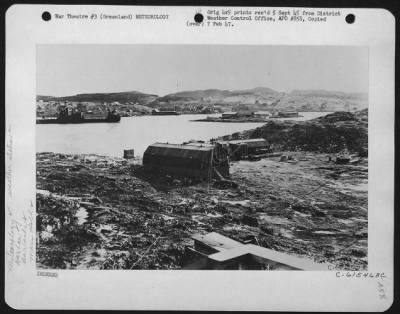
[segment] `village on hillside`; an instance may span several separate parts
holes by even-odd
[[[236,121],[256,120],[263,121],[267,117],[284,117],[290,114],[298,114],[299,112],[318,111],[324,112],[345,111],[353,112],[367,108],[367,97],[363,94],[349,94],[337,92],[317,91],[294,91],[290,93],[281,93],[268,89],[256,88],[252,90],[230,92],[213,90],[209,91],[197,91],[181,93],[159,97],[155,95],[149,95],[137,92],[131,92],[111,94],[87,94],[64,97],[38,96],[36,106],[37,118],[57,117],[60,106],[66,106],[72,109],[78,108],[92,115],[104,115],[111,108],[117,111],[121,117],[168,114],[223,114],[219,117],[226,122],[231,120]],[[208,121],[213,121],[213,117]]]

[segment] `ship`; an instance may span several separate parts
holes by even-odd
[[[113,123],[120,122],[121,118],[119,114],[114,110],[109,110],[106,116],[100,116],[93,115],[91,111],[83,111],[76,109],[71,110],[70,108],[66,107],[61,107],[59,113],[57,117],[45,117],[36,119],[36,124],[69,124],[92,123]]]
[[[155,109],[152,111],[152,115],[180,115],[180,113],[176,111],[161,111],[157,109]]]

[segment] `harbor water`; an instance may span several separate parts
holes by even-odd
[[[155,142],[174,143],[180,143],[193,139],[206,141],[213,138],[258,127],[265,123],[246,123],[193,122],[190,120],[202,119],[208,116],[220,116],[216,115],[190,115],[168,116],[147,116],[125,117],[118,123],[74,124],[36,124],[36,152],[50,152],[70,154],[95,154],[107,156],[122,157],[124,149],[134,149],[135,156],[142,156],[146,148]],[[302,112],[303,117],[291,118],[285,118],[282,120],[307,120],[328,114],[328,112]]]

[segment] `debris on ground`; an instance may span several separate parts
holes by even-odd
[[[367,269],[368,159],[360,157],[356,163],[340,164],[328,162],[329,154],[310,152],[283,152],[274,156],[256,161],[243,160],[231,163],[230,180],[207,182],[191,178],[175,177],[170,175],[158,176],[146,174],[138,163],[126,159],[88,155],[70,155],[51,153],[37,153],[37,265],[41,268],[88,269],[181,269],[185,262],[187,248],[193,245],[192,234],[215,232],[243,243],[251,243],[295,256],[310,258],[316,262],[328,262],[340,269]],[[281,155],[289,155],[296,163],[280,162]]]

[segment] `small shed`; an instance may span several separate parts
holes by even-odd
[[[134,149],[127,149],[129,150],[124,150],[124,156],[122,156],[126,159],[133,159],[135,157],[134,154]]]
[[[146,171],[161,171],[175,175],[179,175],[207,179],[214,177],[219,178],[218,173],[224,177],[229,177],[229,164],[227,154],[224,150],[222,145],[216,145],[196,143],[182,144],[174,144],[156,143],[149,146],[144,153],[143,158],[143,165]]]
[[[267,141],[265,139],[261,138],[257,138],[255,139],[250,139],[234,140],[228,141],[232,157],[232,159],[239,159],[250,154],[258,154],[265,151],[269,149],[269,145]]]

